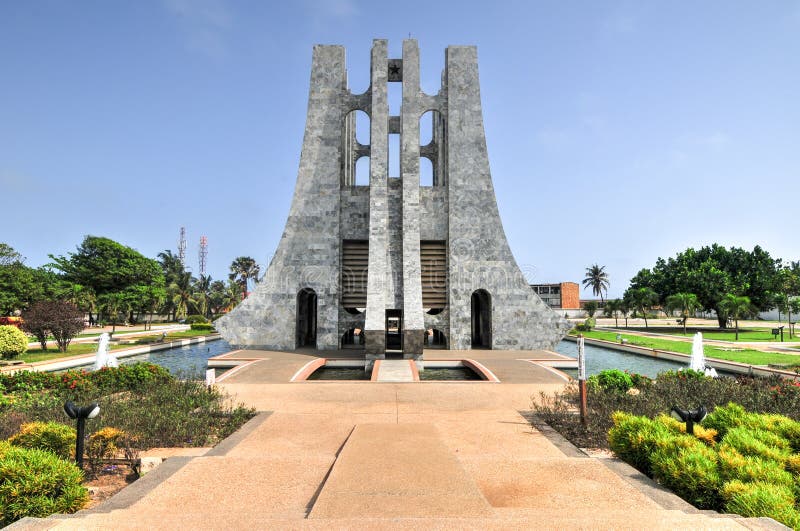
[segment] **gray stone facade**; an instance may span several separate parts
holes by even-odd
[[[370,359],[384,358],[388,350],[418,360],[433,328],[449,348],[552,349],[570,326],[533,293],[510,252],[498,211],[490,173],[483,125],[475,47],[451,46],[446,49],[442,87],[436,96],[422,93],[419,82],[419,51],[415,40],[404,40],[402,59],[389,59],[386,40],[374,40],[371,58],[371,86],[364,94],[354,95],[347,88],[344,49],[339,46],[314,46],[306,127],[295,193],[284,233],[263,279],[252,294],[233,311],[215,322],[216,327],[233,346],[289,350],[308,345],[322,350],[348,347]],[[369,260],[361,283],[345,284],[344,265],[347,242],[359,242]],[[400,179],[388,175],[389,134],[400,134]],[[369,146],[356,141],[354,110],[369,115]],[[389,115],[388,83],[402,84],[401,115]],[[432,142],[420,146],[420,117],[434,110]],[[369,186],[357,186],[355,178],[356,161],[362,156],[369,156]],[[433,186],[420,186],[420,157],[430,159],[433,170]],[[343,307],[346,291],[349,301],[360,300],[361,307]]]

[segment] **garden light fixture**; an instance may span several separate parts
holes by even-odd
[[[99,403],[92,403],[86,406],[81,407],[74,404],[71,400],[67,400],[64,405],[64,410],[70,418],[77,420],[77,427],[76,448],[75,455],[76,463],[79,468],[83,469],[84,440],[85,432],[85,422],[87,418],[90,419],[97,417],[100,411]]]
[[[707,415],[707,410],[705,406],[701,405],[697,409],[691,410],[686,410],[673,406],[670,413],[672,417],[686,423],[686,433],[693,435],[694,433],[694,422],[701,422]]]

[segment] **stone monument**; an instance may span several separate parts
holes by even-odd
[[[490,173],[481,108],[476,47],[448,46],[440,90],[435,96],[420,90],[419,52],[416,40],[404,40],[402,58],[388,58],[386,39],[373,41],[370,86],[363,95],[349,92],[343,46],[314,46],[306,125],[295,191],[285,230],[270,265],[253,292],[231,312],[214,323],[225,339],[237,347],[288,350],[307,347],[322,350],[348,348],[362,351],[367,360],[384,358],[387,352],[419,360],[425,347],[516,349],[552,349],[570,327],[567,322],[539,299],[529,286],[510,251],[500,219]],[[389,136],[399,135],[400,175],[389,175]],[[369,143],[361,144],[356,138],[356,110],[369,116]],[[399,115],[389,114],[388,84],[399,84],[403,95]],[[432,112],[432,141],[420,146],[420,120],[426,112]],[[369,156],[369,182],[356,183],[356,160]],[[431,161],[432,182],[420,185],[420,158]]]

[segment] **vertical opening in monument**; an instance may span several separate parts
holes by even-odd
[[[492,313],[491,304],[491,298],[488,292],[482,289],[474,291],[471,297],[471,325],[472,347],[490,349],[492,344],[491,332],[492,328],[491,317]]]
[[[389,134],[388,139],[388,178],[400,178],[400,134]]]
[[[357,186],[369,186],[370,168],[370,156],[363,156],[358,159],[356,163],[354,184]]]
[[[440,175],[441,171],[439,164],[443,159],[443,155],[441,152],[441,139],[443,136],[443,123],[441,119],[441,115],[436,111],[426,111],[420,119],[420,160],[419,164],[420,180],[420,186],[443,186],[443,180]]]
[[[402,350],[402,310],[396,309],[388,309],[386,312],[386,350]]]
[[[317,294],[312,288],[304,288],[297,294],[297,325],[296,327],[297,347],[307,347],[316,348],[317,338]]]

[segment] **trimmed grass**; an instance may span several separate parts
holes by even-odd
[[[16,359],[30,363],[66,357],[96,353],[97,349],[97,344],[93,342],[91,343],[71,343],[66,353],[62,353],[55,348],[48,348],[47,350],[37,349],[30,349]],[[111,351],[116,350],[161,342],[161,333],[151,335],[139,336],[126,341],[123,337],[123,342],[119,343],[113,342],[108,346]],[[176,331],[168,333],[165,341],[190,338],[208,335],[214,332],[204,331],[183,330],[185,331]]]
[[[686,338],[693,336],[697,331],[702,332],[704,338],[718,340],[736,342],[736,334],[734,329],[721,330],[713,328],[708,329],[700,327],[688,327],[685,336],[682,327],[678,326],[676,327],[652,326],[648,328],[638,327],[630,329],[640,332],[647,332],[670,335]],[[780,342],[780,334],[777,337],[771,334],[772,327],[759,327],[757,328],[740,328],[739,333],[739,342]],[[800,342],[800,337],[796,336],[790,339],[787,326],[784,330],[784,342],[790,343],[795,343]]]
[[[749,349],[733,351],[722,350],[718,347],[705,344],[704,352],[707,357],[733,361],[753,365],[771,365],[794,366],[800,364],[800,356],[790,354],[763,352]],[[634,335],[622,333],[622,338],[626,339],[628,344],[653,349],[662,350],[687,354],[691,354],[692,343],[688,342]],[[618,343],[616,332],[594,331],[582,332],[585,337],[604,340]],[[576,336],[575,332],[569,333]]]

